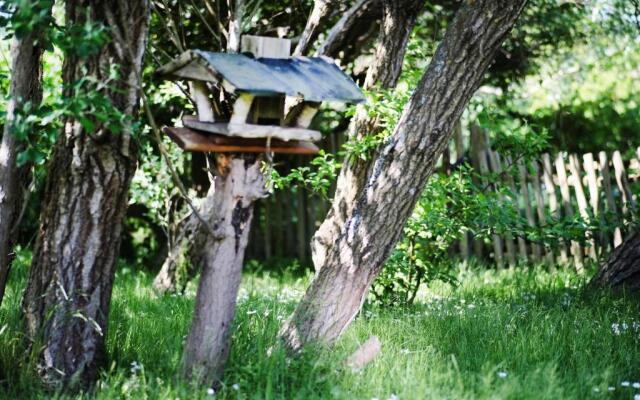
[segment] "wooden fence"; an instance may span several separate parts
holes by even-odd
[[[585,220],[607,216],[617,218],[619,223],[638,207],[638,194],[631,191],[635,181],[640,183],[640,146],[626,165],[620,151],[582,154],[544,154],[540,160],[525,165],[518,162],[516,175],[501,174],[516,199],[519,211],[528,225],[534,227],[545,225],[550,217],[564,218],[578,214]],[[278,192],[257,204],[246,259],[272,260],[297,258],[302,264],[311,265],[309,241],[329,210],[330,201],[313,194],[303,188]],[[586,258],[597,259],[622,242],[625,232],[617,227],[612,233],[602,232],[588,241],[578,241],[545,246],[508,233],[502,236],[494,235],[489,242],[474,239],[469,235],[451,248],[451,254],[462,259],[476,258],[495,263],[499,267],[513,265],[522,260],[555,264],[573,263],[577,268],[582,268]],[[444,171],[452,169],[464,158],[482,175],[502,172],[506,165],[511,165],[512,161],[491,149],[487,134],[473,126],[466,138],[458,131],[440,162],[440,168]],[[341,146],[342,134],[326,138],[322,146],[328,151],[335,153]],[[286,160],[287,165],[297,166],[305,164],[309,160],[298,157]],[[494,190],[490,185],[486,190]]]

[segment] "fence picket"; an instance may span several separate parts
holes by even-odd
[[[534,161],[531,164],[533,173],[532,178],[532,186],[535,200],[538,226],[542,227],[546,225],[547,219],[546,217],[545,204],[541,184],[541,176],[538,162]],[[544,247],[545,259],[547,263],[552,264],[554,260],[553,251],[552,249],[545,245]]]
[[[528,225],[533,228],[536,226],[535,219],[531,203],[531,199],[528,184],[528,172],[524,163],[521,160],[518,164],[519,177],[520,179],[521,195],[524,205],[525,215]],[[535,262],[540,262],[542,258],[542,252],[539,243],[532,243],[531,247],[532,251],[532,255]]]
[[[549,209],[552,217],[558,219],[561,217],[559,205],[556,192],[556,183],[554,179],[553,169],[550,155],[546,152],[543,156],[543,176],[545,188],[549,202]],[[559,246],[560,252],[559,259],[560,263],[566,264],[569,260],[566,245],[560,242]]]
[[[568,178],[566,173],[567,169],[562,154],[558,154],[555,161],[556,171],[562,199],[564,211],[564,216],[567,218],[573,217],[574,213],[572,204],[571,203],[571,193]],[[582,272],[584,268],[582,253],[579,243],[574,240],[571,243],[571,252],[574,257],[575,268],[578,272]]]

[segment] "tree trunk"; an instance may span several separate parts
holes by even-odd
[[[293,53],[296,57],[308,53],[325,26],[332,13],[336,12],[343,2],[342,0],[315,0],[314,5],[303,32],[297,45]]]
[[[88,132],[77,120],[69,119],[65,123],[48,166],[49,172],[46,183],[39,232],[34,251],[32,265],[23,303],[27,334],[37,355],[37,364],[44,381],[51,386],[89,386],[98,376],[98,368],[105,359],[105,341],[111,292],[130,184],[136,165],[136,150],[129,125],[120,132],[112,132],[100,125],[95,132]],[[105,93],[113,106],[126,115],[135,116],[138,107],[141,67],[146,43],[150,3],[146,0],[66,0],[66,22],[69,26],[86,24],[87,19],[105,25],[111,35],[111,41],[87,60],[68,53],[63,68],[66,96],[73,96],[71,85],[83,77],[90,76],[103,82],[110,77],[110,68],[116,67],[122,79],[111,81]]]
[[[318,53],[334,59],[340,59],[343,66],[353,61],[372,40],[379,29],[379,23],[382,17],[382,0],[358,0],[351,8],[347,10],[331,29],[327,34],[327,37],[318,49]]]
[[[591,287],[608,288],[617,293],[624,291],[637,292],[640,288],[640,232],[635,232],[630,237],[614,250],[607,260],[601,267],[598,273],[592,279],[589,285]]]
[[[173,242],[169,245],[169,249],[160,271],[156,276],[153,283],[154,289],[160,294],[174,293],[183,290],[188,282],[195,276],[200,269],[203,253],[204,245],[208,235],[207,230],[200,221],[195,213],[191,213],[176,229],[176,236]],[[211,216],[212,200],[213,196],[207,196],[202,199],[202,204],[199,208],[199,213],[208,220]]]
[[[42,59],[43,49],[37,41],[42,32],[42,27],[21,38],[13,37],[11,45],[11,56],[12,60],[11,69],[10,96],[6,111],[6,119],[0,147],[0,304],[1,306],[10,269],[17,221],[26,189],[26,182],[30,168],[27,164],[21,168],[16,165],[16,157],[24,147],[12,133],[13,123],[16,113],[26,102],[37,108],[42,99]],[[44,12],[51,13],[50,8]],[[36,7],[36,3],[29,6]]]
[[[254,155],[233,155],[218,155],[216,176],[213,182],[210,195],[214,200],[213,208],[215,215],[211,221],[216,230],[215,235],[208,234],[206,243],[203,249],[203,266],[196,298],[194,317],[186,343],[183,359],[183,369],[186,377],[213,384],[221,377],[230,349],[230,329],[235,313],[236,299],[240,281],[244,255],[250,229],[254,202],[265,195],[264,179],[261,170],[261,158]]]
[[[331,211],[314,238],[312,245],[316,276],[291,318],[283,328],[281,335],[291,349],[296,349],[311,341],[332,342],[343,332],[359,311],[372,281],[379,273],[383,264],[401,236],[403,228],[453,131],[454,126],[479,85],[496,51],[504,40],[524,7],[526,0],[503,1],[487,0],[466,1],[447,31],[421,81],[406,107],[391,137],[384,142],[371,162],[351,161],[341,173]],[[390,2],[386,2],[382,45],[385,37]],[[382,76],[390,75],[397,67],[394,63]],[[402,39],[402,35],[390,31],[386,36]],[[377,58],[385,55],[385,48],[378,47]],[[396,41],[386,46],[386,52],[399,45]],[[404,25],[396,23],[394,31],[406,29]]]

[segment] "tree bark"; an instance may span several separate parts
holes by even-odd
[[[203,251],[202,270],[197,294],[193,321],[188,335],[183,358],[183,370],[186,377],[211,384],[221,378],[230,347],[230,329],[235,313],[236,300],[240,281],[244,255],[250,229],[254,202],[265,195],[264,178],[261,171],[261,158],[254,155],[223,155],[218,155],[216,175],[209,195],[213,200],[213,212],[208,215],[216,214],[211,221],[216,230],[216,235],[208,235]]]
[[[154,279],[153,285],[155,290],[160,294],[174,293],[182,290],[185,286],[197,273],[200,269],[202,261],[204,245],[208,235],[208,231],[195,214],[191,213],[176,229],[176,236],[172,243],[170,243],[167,255],[159,272]],[[205,196],[202,200],[202,204],[199,208],[199,212],[205,219],[209,220],[211,216],[213,195],[209,196]],[[185,276],[180,276],[181,271]]]
[[[607,260],[601,267],[599,271],[591,280],[589,286],[592,288],[606,288],[610,289],[615,293],[626,291],[637,293],[640,288],[640,232],[635,232],[632,235],[613,251]]]
[[[342,0],[315,0],[314,5],[303,32],[297,45],[293,53],[294,56],[299,56],[308,53],[321,32],[324,28],[329,18],[343,2]]]
[[[11,265],[16,226],[26,189],[25,185],[30,169],[29,165],[18,167],[16,163],[17,156],[24,147],[12,133],[13,123],[17,112],[26,102],[37,108],[42,99],[42,57],[43,51],[42,44],[38,43],[44,27],[40,27],[22,38],[14,37],[11,44],[11,54],[12,62],[11,67],[10,98],[7,106],[5,124],[0,147],[0,306],[2,302]],[[50,13],[51,9],[46,10]]]
[[[334,26],[329,31],[326,38],[318,49],[317,53],[336,59],[340,59],[343,65],[350,63],[361,53],[363,48],[368,45],[379,29],[379,24],[382,17],[382,0],[358,0],[351,8],[347,10]]]
[[[98,368],[105,359],[105,341],[111,292],[130,184],[137,162],[136,150],[129,125],[120,132],[113,132],[101,125],[94,132],[87,132],[77,120],[67,119],[48,165],[49,173],[46,181],[39,233],[35,246],[30,275],[23,302],[27,336],[32,341],[39,371],[45,383],[51,386],[88,387],[98,376]],[[74,96],[71,85],[83,77],[90,76],[104,83],[109,78],[111,68],[116,67],[121,78],[110,82],[105,92],[112,105],[126,115],[134,116],[138,108],[141,68],[146,43],[150,7],[148,0],[66,0],[66,22],[69,26],[86,23],[87,19],[107,26],[112,40],[96,54],[85,60],[68,53],[63,66],[65,96]]]
[[[501,1],[491,0],[465,1],[447,31],[422,79],[408,103],[392,135],[384,142],[371,162],[350,162],[341,173],[331,211],[314,238],[312,245],[316,276],[291,318],[282,329],[281,336],[289,347],[295,350],[307,343],[315,341],[331,343],[343,332],[359,311],[369,287],[402,234],[402,230],[453,131],[454,126],[479,85],[497,50],[506,37],[524,7],[526,0]],[[378,48],[378,59],[402,42],[391,42],[384,48]],[[387,35],[401,41],[403,36],[395,32],[406,28],[401,24],[391,24],[396,29]],[[380,77],[392,76],[398,65],[394,62]],[[385,2],[386,9],[382,43],[386,43],[384,31],[390,2]]]

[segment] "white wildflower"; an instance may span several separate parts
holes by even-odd
[[[136,361],[134,361],[131,363],[131,367],[130,370],[132,374],[134,374],[141,370],[143,366]]]
[[[410,353],[409,349],[404,348],[400,350],[400,353],[403,354],[408,354]]]
[[[640,388],[640,382],[634,382],[632,385],[633,388],[638,389]]]
[[[634,400],[640,400],[640,394],[635,394],[634,396]]]
[[[389,400],[398,400],[398,398],[396,394],[391,394],[388,399]]]
[[[594,387],[593,390],[593,392],[597,392],[596,393],[600,392],[600,389],[598,387]]]
[[[497,374],[498,377],[503,379],[507,377],[507,372],[503,371],[498,371]]]
[[[620,335],[620,324],[618,323],[612,323],[611,328],[612,331],[614,335]]]
[[[615,387],[611,386],[609,386],[608,389],[609,392],[611,392],[615,391]]]
[[[239,384],[235,383],[237,384],[233,384],[232,387],[234,390],[238,391],[240,388]]]
[[[210,396],[214,396],[215,394],[215,390],[212,388],[208,388],[207,391],[207,395]]]
[[[621,386],[625,387],[629,387],[630,386],[630,382],[628,381],[622,381],[621,384]]]
[[[252,315],[257,313],[257,311],[255,310],[250,310],[245,314],[250,315]]]

